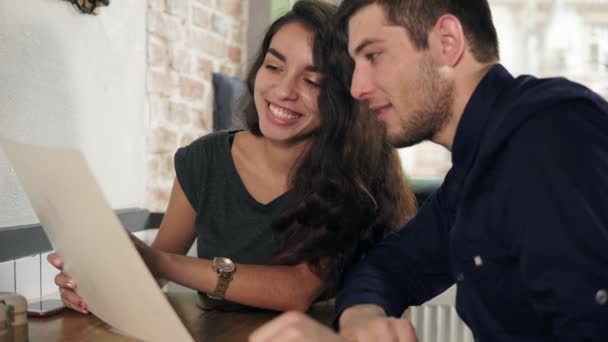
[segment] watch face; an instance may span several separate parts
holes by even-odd
[[[214,257],[214,262],[217,267],[221,272],[225,273],[229,273],[234,272],[235,268],[235,265],[230,259],[222,257],[216,257],[215,259]]]

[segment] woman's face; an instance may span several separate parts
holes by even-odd
[[[313,64],[313,51],[314,33],[297,21],[286,24],[276,32],[272,39],[261,66],[257,72],[254,87],[254,98],[259,120],[260,130],[266,138],[274,141],[286,143],[295,142],[308,137],[319,125],[320,121],[317,100],[321,75]]]

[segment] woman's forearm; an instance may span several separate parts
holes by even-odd
[[[306,263],[290,266],[236,264],[236,270],[225,294],[225,299],[234,302],[245,305],[282,311],[293,310],[305,311],[316,297],[320,295],[323,290],[322,280],[312,272]],[[187,256],[161,252],[156,270],[158,276],[187,287],[211,294],[215,288],[218,280],[218,274],[213,270],[211,261]]]

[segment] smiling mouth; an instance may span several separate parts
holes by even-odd
[[[380,115],[390,109],[393,106],[390,104],[385,104],[387,105],[370,106],[369,108],[370,110],[378,115]]]
[[[296,112],[291,111],[285,108],[278,106],[274,104],[270,103],[268,109],[269,107],[270,114],[276,119],[281,121],[286,122],[292,121],[304,116],[303,114],[300,114]]]

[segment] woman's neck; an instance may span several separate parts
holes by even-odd
[[[290,143],[279,143],[262,137],[262,152],[263,161],[267,167],[274,174],[284,175],[287,178],[292,170],[296,168],[302,155],[310,146],[310,138],[302,141]]]

